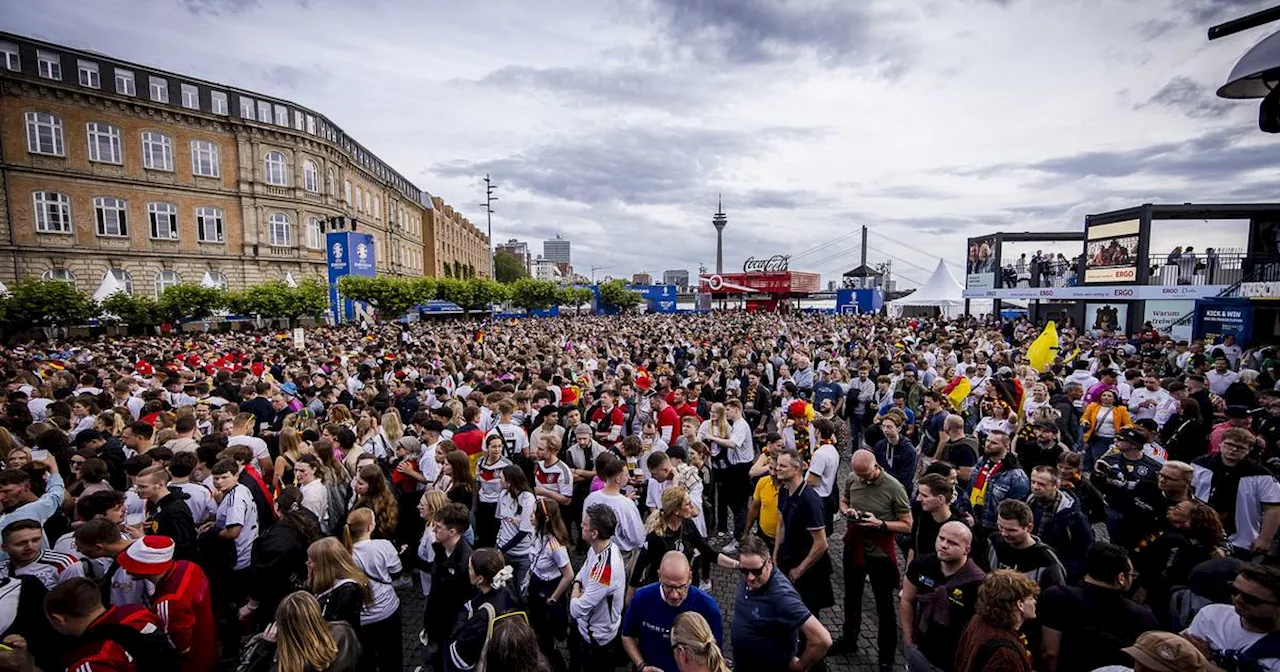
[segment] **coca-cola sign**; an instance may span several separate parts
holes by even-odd
[[[760,272],[784,272],[788,270],[789,262],[789,255],[775,255],[766,259],[758,259],[753,256],[748,258],[743,265],[743,273]]]

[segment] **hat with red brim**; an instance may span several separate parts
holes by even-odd
[[[135,575],[156,575],[166,573],[173,565],[175,545],[173,540],[167,536],[155,535],[147,535],[132,544],[119,554],[117,558],[118,564],[127,571]]]

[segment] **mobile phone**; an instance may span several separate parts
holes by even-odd
[[[31,451],[31,456],[33,461],[43,461],[48,459],[49,453],[47,449],[37,449]]]

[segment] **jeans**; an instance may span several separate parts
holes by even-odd
[[[1083,467],[1086,473],[1091,473],[1094,463],[1104,455],[1109,450],[1114,439],[1113,437],[1102,437],[1095,434],[1087,443],[1083,461],[1084,461]]]
[[[864,566],[855,566],[852,560],[853,552],[846,543],[844,559],[845,597],[844,599],[845,625],[844,640],[849,647],[856,647],[862,623],[861,613],[865,582],[870,580],[879,626],[877,645],[880,664],[894,664],[898,636],[894,592],[898,582],[896,560],[886,557],[865,557]]]
[[[507,564],[513,568],[513,576],[515,591],[517,595],[523,598],[526,594],[526,590],[528,586],[531,566],[531,557],[528,555],[506,555],[505,558]]]
[[[850,438],[851,452],[861,448],[864,434],[864,426],[863,421],[864,419],[862,415],[856,415],[848,420]]]

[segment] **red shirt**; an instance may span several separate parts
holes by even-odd
[[[135,672],[136,667],[124,648],[120,644],[108,639],[94,639],[80,642],[74,652],[68,659],[67,669],[71,672]],[[142,633],[158,632],[163,627],[161,621],[154,613],[140,605],[126,605],[118,607],[109,607],[106,612],[92,623],[89,628],[104,624],[121,624],[132,628]]]
[[[664,409],[658,412],[656,418],[656,426],[659,436],[669,445],[673,444],[676,438],[678,438],[681,432],[681,422],[680,417],[674,407],[667,405]]]
[[[211,672],[215,667],[218,656],[218,640],[212,606],[209,582],[203,570],[197,565],[188,561],[176,561],[170,573],[159,582],[152,599],[155,611],[174,645],[183,659],[182,672]]]
[[[601,408],[597,408],[591,413],[590,422],[593,427],[593,431],[598,432],[602,430],[607,431],[608,435],[603,438],[596,435],[597,440],[605,447],[613,447],[621,438],[625,423],[625,416],[620,408],[616,406],[607,413]],[[606,423],[606,414],[609,417]]]
[[[686,401],[685,405],[678,407],[674,407],[679,417],[691,416],[698,420],[701,425],[702,419],[698,414],[696,405],[691,404]]]

